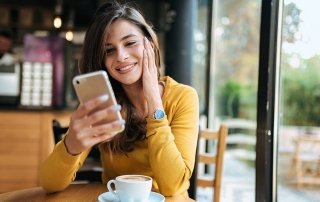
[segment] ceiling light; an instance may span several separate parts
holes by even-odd
[[[73,32],[71,31],[67,31],[65,35],[65,39],[68,41],[72,41],[73,39]]]
[[[61,28],[62,24],[62,21],[60,16],[56,16],[54,19],[53,23],[54,27],[58,29]]]

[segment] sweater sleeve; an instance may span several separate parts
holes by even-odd
[[[159,121],[160,120],[147,119],[147,132],[148,146],[150,158],[150,164],[159,187],[159,191],[166,196],[170,196],[185,193],[189,186],[189,180],[193,171],[195,160],[195,156],[198,134],[199,110],[199,105],[198,96],[195,90],[191,88],[186,88],[176,93],[176,95],[172,95],[174,98],[172,103],[167,103],[172,106],[169,107],[170,111],[166,111],[167,115],[165,118]],[[171,117],[169,121],[167,116]]]
[[[85,151],[78,155],[73,156],[68,153],[65,146],[64,142],[64,138],[59,142],[57,143],[52,153],[48,157],[41,165],[40,170],[40,184],[46,191],[50,193],[64,190],[71,182],[75,179],[76,173],[83,163],[85,159],[89,154],[90,150]]]

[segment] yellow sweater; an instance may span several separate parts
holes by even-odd
[[[103,170],[102,181],[105,183],[119,175],[128,174],[141,174],[153,177],[153,191],[159,192],[165,196],[182,195],[187,195],[187,191],[189,187],[189,180],[193,171],[198,134],[199,110],[199,104],[197,92],[191,87],[178,83],[168,76],[161,79],[165,82],[165,87],[162,99],[166,117],[160,121],[159,120],[147,119],[147,137],[145,141],[135,143],[135,149],[127,155],[113,155],[111,159],[104,151],[100,150]],[[41,166],[40,173],[41,184],[43,188],[49,192],[59,191],[65,189],[74,179],[77,171],[81,166],[88,154],[89,150],[75,156],[70,155],[66,150],[65,146],[62,141],[56,145],[54,150]]]

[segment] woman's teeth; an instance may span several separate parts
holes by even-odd
[[[119,69],[119,71],[124,71],[129,69],[134,65],[128,65],[130,66],[126,66]]]

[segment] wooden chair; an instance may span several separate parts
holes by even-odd
[[[223,166],[223,161],[224,153],[226,146],[226,138],[228,134],[228,129],[226,125],[222,124],[218,131],[214,131],[207,129],[201,129],[199,135],[197,162],[197,176],[196,183],[197,187],[208,187],[213,189],[213,196],[214,202],[219,202],[220,200],[221,185]],[[213,168],[213,175],[208,173],[210,170],[210,168]],[[212,152],[210,148],[214,148]]]
[[[296,184],[298,189],[302,187],[304,183],[305,184],[316,185],[320,185],[320,135],[302,135],[294,139],[295,147],[293,162],[293,169],[292,170],[295,175]],[[292,171],[288,174],[291,176]]]

